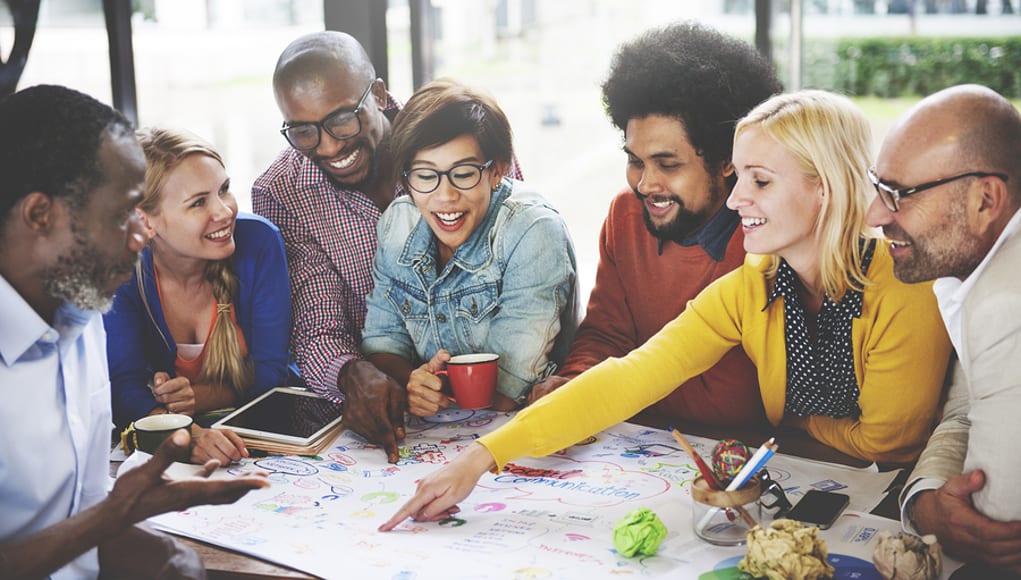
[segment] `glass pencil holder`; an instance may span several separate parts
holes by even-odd
[[[761,521],[760,482],[756,476],[740,489],[732,491],[713,490],[704,479],[699,476],[692,484],[692,523],[695,534],[701,539],[711,544],[723,546],[736,546],[745,544],[747,540],[747,532]]]

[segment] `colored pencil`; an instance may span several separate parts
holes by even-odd
[[[747,461],[739,472],[727,487],[725,491],[734,491],[740,488],[747,483],[763,464],[763,458],[767,455],[772,456],[774,448],[775,438],[771,437],[758,448],[751,458]]]
[[[693,460],[701,473],[703,478],[710,487],[715,490],[719,490],[723,489],[721,482],[716,478],[715,474],[712,470],[697,453],[690,444],[676,428],[670,426],[669,430],[675,439]]]

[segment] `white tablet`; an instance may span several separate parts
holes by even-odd
[[[277,387],[261,395],[213,424],[214,428],[234,430],[241,436],[302,446],[309,445],[342,420],[342,405],[301,389]]]

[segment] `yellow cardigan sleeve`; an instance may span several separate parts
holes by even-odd
[[[787,422],[804,428],[817,440],[852,456],[880,462],[904,462],[916,458],[931,431],[950,353],[950,344],[929,284],[905,285],[895,279],[886,247],[878,246],[870,270],[871,285],[865,290],[861,317],[852,323],[852,339],[861,417],[840,419],[827,417],[785,418],[786,356],[782,303],[776,302],[763,311],[767,295],[766,258],[749,255],[743,266],[716,281],[690,302],[684,312],[643,345],[624,357],[608,359],[518,414],[515,419],[479,440],[493,455],[499,468],[515,457],[547,455],[628,418],[670,393],[678,384],[708,369],[733,347],[740,343],[756,366],[763,403],[772,423]]]
[[[717,280],[696,297],[683,312],[644,344],[624,357],[607,359],[522,411],[509,423],[478,440],[491,452],[499,469],[513,459],[523,456],[543,456],[571,445],[586,437],[627,419],[670,393],[681,383],[709,369],[728,351],[740,342],[741,334],[739,308],[746,273],[742,267]],[[701,312],[711,312],[712,316],[704,316]],[[697,302],[702,308],[690,307]]]
[[[864,292],[862,316],[851,323],[856,373],[860,387],[859,402],[861,416],[857,419],[813,416],[799,421],[814,438],[847,454],[878,462],[905,462],[913,460],[919,455],[932,430],[949,361],[951,347],[930,283],[903,284],[893,276],[892,263],[885,246],[879,246],[868,274],[874,283]]]

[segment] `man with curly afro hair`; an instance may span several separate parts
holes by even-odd
[[[772,65],[748,44],[698,24],[685,21],[648,31],[618,47],[601,90],[609,118],[623,133],[628,188],[614,197],[600,235],[600,260],[586,315],[561,372],[533,388],[531,402],[607,358],[623,356],[649,339],[680,312],[707,285],[743,262],[745,252],[737,214],[723,205],[736,180],[731,160],[735,123],[757,104],[782,90]],[[679,421],[715,424],[759,424],[765,421],[754,367],[740,348],[735,348],[707,372],[686,382],[649,410]]]

